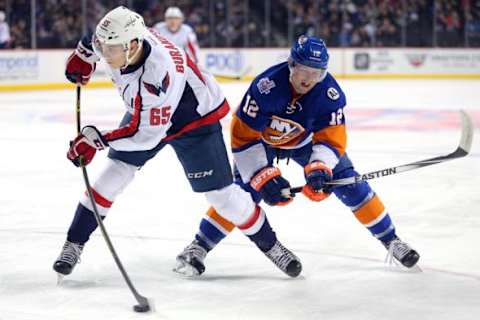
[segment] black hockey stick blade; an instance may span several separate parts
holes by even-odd
[[[473,139],[473,133],[474,129],[473,122],[469,115],[464,110],[460,110],[462,130],[459,144],[456,150],[449,154],[428,159],[422,160],[407,164],[383,169],[347,178],[334,180],[327,183],[329,185],[338,186],[352,184],[358,182],[377,178],[391,175],[420,168],[463,157],[469,154]],[[300,193],[303,187],[290,188],[291,193]]]

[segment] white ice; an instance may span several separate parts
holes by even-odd
[[[280,272],[240,232],[235,231],[206,258],[206,273],[198,280],[183,279],[171,272],[176,256],[192,239],[207,206],[204,196],[193,193],[172,150],[167,147],[140,171],[137,178],[117,200],[105,223],[121,258],[137,289],[155,302],[156,311],[145,316],[132,312],[134,301],[118,271],[98,231],[85,248],[81,263],[60,287],[56,285],[56,276],[51,267],[62,246],[78,200],[84,189],[81,173],[65,157],[69,139],[75,135],[74,90],[0,94],[0,320],[65,319],[272,319],[436,319],[480,319],[480,139],[480,81],[343,81],[341,83],[348,97],[349,153],[358,171],[364,172],[448,153],[456,147],[460,134],[458,109],[465,108],[475,121],[476,130],[471,155],[462,159],[372,181],[371,185],[386,205],[401,237],[417,249],[421,255],[422,273],[414,273],[383,264],[386,251],[334,196],[321,203],[312,203],[300,195],[288,207],[266,208],[270,221],[280,240],[302,259],[304,270],[299,279],[290,279]],[[122,102],[114,89],[95,90],[86,88],[82,95],[82,124],[94,123],[103,129],[115,127],[123,112]],[[247,83],[222,85],[233,108],[238,104]],[[301,168],[283,163],[281,169],[294,185],[301,185],[303,178]],[[99,154],[88,168],[92,181],[104,161],[105,152]]]

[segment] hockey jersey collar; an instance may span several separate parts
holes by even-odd
[[[143,54],[140,60],[135,64],[127,66],[125,69],[121,69],[120,72],[122,75],[127,74],[134,72],[144,65],[145,62],[149,56],[151,52],[151,46],[148,42],[148,41],[144,39],[143,44]]]

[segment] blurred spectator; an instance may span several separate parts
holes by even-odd
[[[9,47],[10,41],[10,32],[9,27],[6,21],[6,16],[4,12],[0,10],[0,49],[5,49]]]
[[[168,7],[164,16],[166,21],[155,24],[154,29],[161,35],[173,42],[177,46],[184,49],[187,54],[196,62],[198,61],[198,54],[199,48],[196,35],[193,29],[189,26],[183,23],[184,21],[184,15],[178,7]]]
[[[36,0],[37,18],[36,30],[38,46],[47,48],[62,47],[73,47],[85,29],[89,33],[93,32],[96,24],[105,13],[119,5],[131,5],[134,10],[142,14],[148,26],[152,26],[162,19],[165,11],[169,6],[177,6],[182,8],[184,15],[184,22],[192,27],[196,32],[199,45],[203,47],[236,47],[289,46],[291,41],[301,34],[317,35],[325,39],[329,47],[359,47],[406,46],[420,47],[433,46],[480,46],[480,0],[254,0],[77,0]],[[30,47],[30,0],[0,1],[0,11],[9,4],[9,22],[11,39],[10,43],[11,47]],[[86,18],[82,18],[82,1],[86,1]]]

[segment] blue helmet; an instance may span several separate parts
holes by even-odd
[[[318,69],[327,69],[329,59],[329,55],[324,41],[320,38],[312,37],[301,35],[291,48],[290,57],[293,62],[310,67]]]

